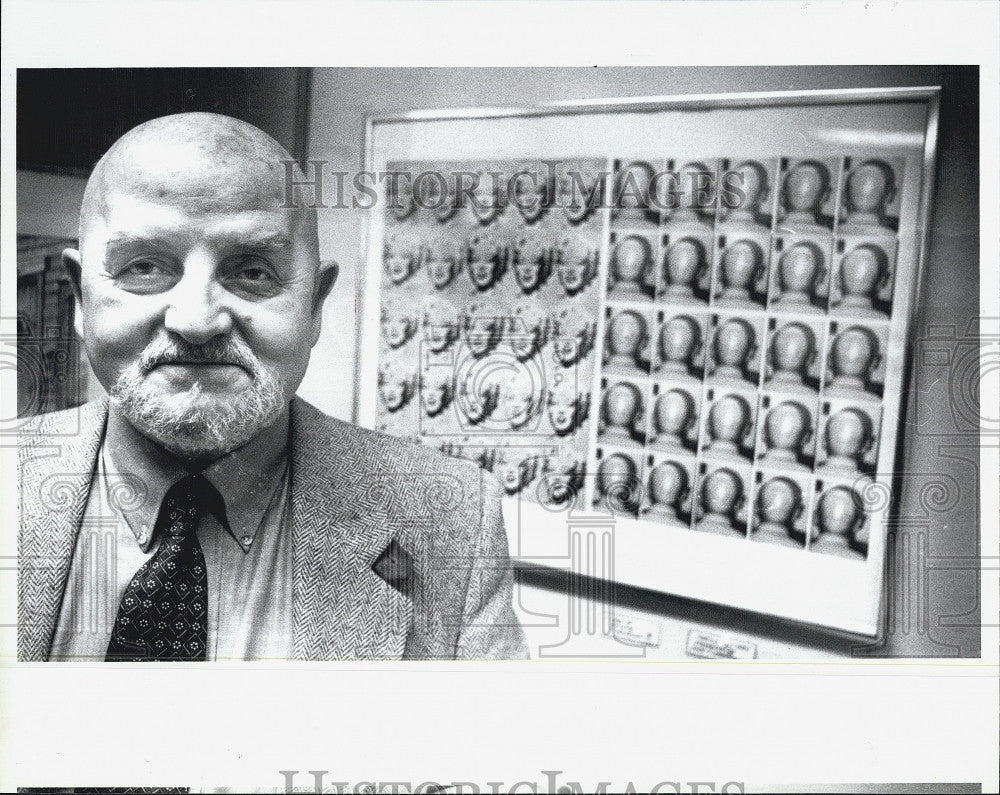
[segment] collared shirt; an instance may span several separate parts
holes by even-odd
[[[202,473],[218,490],[224,499],[225,517],[207,514],[199,520],[197,535],[205,557],[208,580],[208,660],[248,660],[289,659],[292,649],[292,561],[287,443],[288,415],[243,447],[209,465]],[[157,516],[166,491],[178,480],[191,472],[182,463],[139,433],[112,408],[77,541],[55,633],[50,660],[104,660],[122,593],[135,574],[155,552],[160,539],[153,534]]]

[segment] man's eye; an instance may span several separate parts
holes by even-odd
[[[261,282],[272,279],[271,275],[264,267],[257,267],[252,266],[241,269],[240,273],[240,277],[251,281]]]
[[[158,264],[154,262],[146,260],[142,260],[128,264],[118,275],[149,276],[159,274],[163,272],[163,268]]]
[[[176,280],[175,274],[166,264],[150,259],[139,259],[127,264],[114,275],[116,284],[121,288],[127,291],[137,293],[154,293],[169,289]]]
[[[236,264],[227,280],[231,289],[238,293],[242,292],[257,297],[266,297],[276,294],[281,284],[272,267],[264,260],[253,257]]]

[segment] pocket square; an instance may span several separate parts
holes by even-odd
[[[394,538],[389,545],[372,565],[373,571],[389,585],[408,598],[412,598],[414,580],[413,561],[412,557]]]

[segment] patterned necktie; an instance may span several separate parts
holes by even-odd
[[[178,481],[164,497],[154,531],[160,539],[155,553],[138,571],[124,590],[106,656],[106,661],[200,661],[206,659],[207,637],[207,573],[204,556],[196,535],[199,519],[206,513],[218,509],[222,501],[221,495],[203,476],[193,474]]]

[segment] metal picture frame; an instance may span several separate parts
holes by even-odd
[[[893,320],[893,333],[906,342],[895,350],[910,349],[920,312],[922,280],[929,240],[941,89],[935,85],[879,89],[851,89],[660,96],[561,101],[520,108],[447,108],[415,110],[401,113],[369,115],[365,120],[362,168],[372,173],[377,169],[376,133],[394,126],[449,122],[467,123],[615,114],[658,114],[670,111],[696,113],[717,110],[785,109],[790,112],[811,106],[847,106],[920,105],[924,110],[920,162],[919,193],[907,233],[913,236],[913,266],[902,323]],[[870,573],[879,583],[868,595],[868,617],[822,616],[820,610],[781,612],[744,604],[730,595],[721,594],[714,598],[710,587],[695,593],[690,589],[658,586],[647,577],[629,577],[626,570],[634,564],[640,544],[632,531],[623,532],[619,526],[618,557],[613,571],[596,574],[615,583],[739,608],[814,627],[822,631],[871,641],[880,637],[885,607],[882,591],[887,566],[884,547],[879,546],[878,560],[869,562]],[[358,326],[358,354],[355,363],[354,421],[366,425],[364,402],[371,396],[370,381],[371,313],[378,300],[378,285],[366,274],[362,279],[361,316]],[[890,473],[886,468],[898,465],[900,448],[905,444],[906,396],[912,380],[910,357],[903,357],[891,374],[893,394],[885,396],[894,407],[892,456],[882,451],[879,463],[880,482]],[[511,500],[504,501],[512,552],[516,563],[530,569],[540,565],[566,569],[565,555],[523,555],[519,554],[525,527],[539,521],[525,517],[522,503],[511,507]],[[375,261],[379,230],[376,210],[369,211],[367,266],[370,270]],[[899,509],[900,494],[892,494],[880,527],[884,534],[885,518]],[[602,279],[608,260],[606,227],[602,259]],[[684,548],[677,548],[681,556],[687,555]],[[592,154],[614,155],[604,150]],[[595,572],[578,572],[592,577]],[[582,517],[583,525],[592,517]]]

